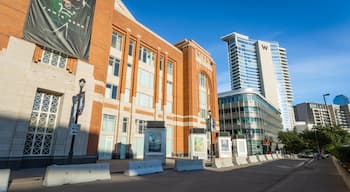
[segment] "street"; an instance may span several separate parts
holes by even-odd
[[[249,192],[262,191],[281,191],[286,192],[291,191],[296,192],[309,191],[326,192],[330,191],[339,192],[344,192],[349,191],[335,167],[331,159],[318,160],[312,161],[305,164],[300,160],[281,160],[244,168],[240,168],[231,170],[221,170],[213,169],[195,172],[176,172],[172,170],[167,170],[159,174],[135,177],[128,177],[121,174],[112,174],[112,181],[101,181],[89,183],[46,188],[41,186],[41,181],[11,185],[10,191],[62,191],[66,192],[75,191],[125,191],[129,192],[138,191],[167,192],[178,191],[244,191]]]

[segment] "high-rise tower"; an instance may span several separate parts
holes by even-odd
[[[246,36],[234,32],[222,37],[223,41],[227,42],[228,46],[229,68],[231,80],[231,89],[235,90],[243,88],[253,88],[258,93],[262,95],[276,107],[281,111],[282,122],[284,130],[292,130],[294,126],[294,116],[292,102],[293,97],[290,78],[288,68],[288,62],[285,49],[280,47],[278,42],[270,42],[258,40],[253,40]]]

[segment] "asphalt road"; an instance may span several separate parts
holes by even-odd
[[[177,172],[170,170],[158,174],[136,177],[128,177],[121,174],[112,174],[112,181],[102,181],[89,183],[46,188],[40,185],[40,181],[13,185],[9,191],[37,191],[68,192],[79,191],[83,192],[96,191],[102,192],[113,191],[119,191],[132,192],[136,191],[167,192],[180,192],[184,191],[203,192],[214,192],[237,191],[251,192],[280,191],[287,192],[291,191],[296,192],[310,191],[321,192],[341,192],[350,191],[346,186],[338,172],[330,159],[318,160],[303,164],[303,161],[293,160],[281,160],[267,163],[260,165],[230,170],[208,170],[196,172]]]

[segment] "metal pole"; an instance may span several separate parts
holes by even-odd
[[[209,111],[209,127],[210,141],[210,161],[212,164],[212,154],[213,156],[212,149],[212,141],[211,126],[212,126],[211,123],[212,123],[211,120],[211,111]]]
[[[77,94],[78,99],[77,108],[75,116],[75,123],[74,121],[75,125],[79,122],[78,121],[79,113],[80,103],[82,91],[83,86],[82,88],[80,85],[80,90],[78,96]],[[74,145],[75,139],[75,134],[73,134],[72,137],[70,148],[69,155],[70,164],[72,162],[73,154]]]
[[[328,109],[327,103],[326,100],[326,96],[327,96],[331,95],[328,93],[327,94],[323,94],[323,98],[326,109],[327,117],[328,115],[328,120],[331,121],[330,116]],[[325,120],[325,125],[327,125],[328,124]]]

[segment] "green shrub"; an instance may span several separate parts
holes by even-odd
[[[333,155],[343,162],[346,163],[350,163],[350,146],[340,146],[333,148],[331,151],[332,155]]]

